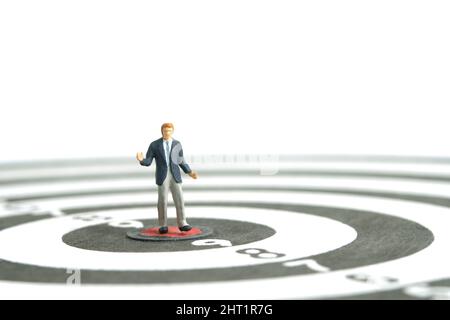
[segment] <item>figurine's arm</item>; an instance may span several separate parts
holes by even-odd
[[[188,174],[192,172],[192,171],[189,166],[185,161],[184,159],[183,150],[180,143],[180,149],[179,154],[181,161],[179,164],[184,173]]]
[[[145,159],[139,161],[142,166],[150,166],[154,157],[153,148],[151,143],[146,154],[146,158],[143,158]]]
[[[189,175],[191,178],[196,179],[198,178],[198,173],[190,169],[189,165],[184,161],[183,149],[182,148],[180,143],[180,149],[179,154],[181,161],[179,164],[179,165],[185,173]]]

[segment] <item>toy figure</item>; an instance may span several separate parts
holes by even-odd
[[[149,147],[145,159],[142,152],[137,153],[136,158],[142,166],[150,166],[154,157],[156,162],[156,183],[158,186],[158,211],[159,233],[163,234],[168,232],[167,219],[168,190],[170,189],[176,209],[178,227],[180,231],[188,231],[193,228],[186,222],[182,186],[182,180],[179,167],[187,174],[194,179],[198,178],[197,173],[191,170],[188,164],[184,161],[183,154],[183,150],[180,142],[172,138],[174,127],[172,123],[164,123],[161,128],[162,137],[152,142]]]

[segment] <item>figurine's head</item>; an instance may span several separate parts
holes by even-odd
[[[164,123],[161,127],[161,132],[163,136],[164,137],[162,138],[166,140],[171,138],[174,130],[174,127],[172,123]]]

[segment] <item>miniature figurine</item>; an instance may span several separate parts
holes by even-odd
[[[184,160],[182,147],[180,142],[172,138],[174,127],[172,123],[164,123],[161,127],[162,137],[152,142],[149,147],[145,159],[142,152],[137,153],[136,158],[142,166],[150,166],[154,157],[156,162],[156,183],[158,186],[158,211],[159,233],[163,234],[168,232],[167,215],[168,192],[170,188],[176,209],[178,227],[180,231],[188,231],[193,228],[186,222],[182,186],[182,180],[179,167],[194,180],[198,178],[197,172],[191,170],[189,166]]]

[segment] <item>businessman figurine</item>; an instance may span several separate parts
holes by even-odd
[[[158,211],[159,233],[163,234],[168,232],[167,215],[168,191],[170,190],[176,207],[177,221],[178,227],[180,231],[188,231],[193,228],[186,221],[182,188],[182,180],[179,167],[187,174],[194,179],[198,178],[197,173],[191,170],[188,164],[184,161],[183,154],[183,150],[180,142],[172,138],[174,127],[172,123],[164,123],[161,127],[162,137],[152,142],[149,147],[145,159],[142,152],[137,153],[136,158],[142,166],[150,166],[154,157],[156,162],[156,183],[158,186]]]

